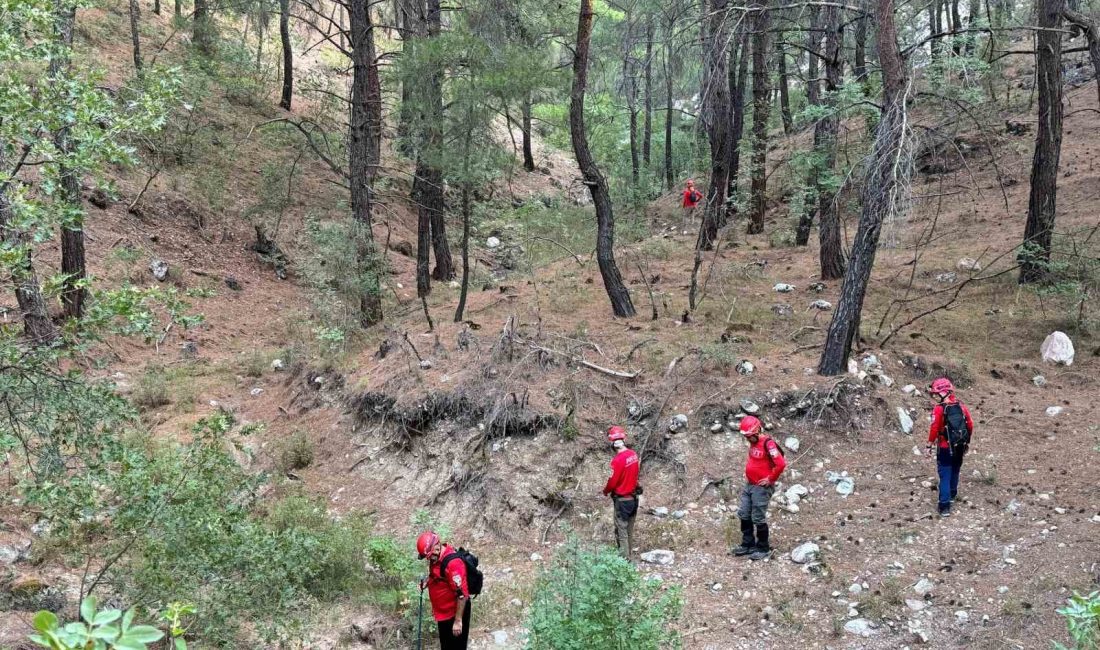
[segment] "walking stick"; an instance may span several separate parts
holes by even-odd
[[[417,650],[422,650],[422,618],[424,589],[421,585],[418,611],[417,624]]]

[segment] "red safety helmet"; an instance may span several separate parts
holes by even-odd
[[[607,434],[609,442],[612,442],[620,440],[626,440],[627,432],[623,426],[615,425],[608,428]]]
[[[932,382],[930,389],[932,393],[945,397],[953,393],[955,389],[951,381],[946,378],[939,378]]]
[[[749,415],[743,418],[740,422],[740,432],[747,437],[760,434],[762,431],[762,423],[757,417]]]
[[[417,538],[416,545],[417,552],[421,560],[428,557],[435,545],[439,543],[440,539],[439,535],[432,531],[428,531],[423,533]]]
[[[689,179],[686,181],[686,185],[689,186],[694,186],[694,182],[693,179]]]

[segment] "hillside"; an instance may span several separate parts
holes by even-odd
[[[342,262],[310,239],[310,228],[346,217],[347,194],[302,143],[261,126],[286,116],[263,90],[245,103],[217,84],[200,105],[172,115],[199,148],[185,163],[165,164],[150,182],[147,170],[111,169],[118,195],[96,208],[85,186],[88,271],[105,286],[175,287],[205,320],[192,329],[166,326],[152,343],[118,337],[92,347],[83,369],[135,403],[152,440],[185,440],[196,421],[222,411],[233,414],[233,456],[248,473],[270,476],[258,490],[260,504],[299,492],[317,497],[340,520],[360,513],[402,543],[415,537],[424,513],[481,556],[488,587],[475,602],[471,647],[519,648],[537,574],[571,536],[595,545],[613,542],[611,510],[601,493],[610,456],[604,431],[624,423],[642,457],[645,492],[635,534],[639,551],[674,551],[671,565],[636,564],[646,577],[682,591],[685,607],[677,626],[685,648],[1043,648],[1066,637],[1058,609],[1073,592],[1092,592],[1098,585],[1100,410],[1095,399],[1100,373],[1096,308],[1089,294],[1021,289],[1014,260],[1027,212],[1033,133],[1011,134],[1000,124],[1035,124],[1030,108],[1007,109],[982,125],[956,124],[950,147],[918,161],[909,211],[886,227],[875,265],[855,354],[857,373],[823,378],[814,371],[841,282],[818,282],[818,248],[790,246],[774,234],[789,228],[790,156],[812,140],[809,130],[776,139],[766,235],[744,235],[744,222],[735,220],[705,258],[702,304],[685,320],[696,233],[681,230],[677,196],[665,193],[636,211],[619,205],[619,264],[640,315],[613,319],[592,250],[593,219],[570,156],[538,138],[535,173],[516,167],[479,193],[498,212],[474,226],[473,279],[464,322],[452,323],[458,283],[437,282],[426,304],[435,324],[429,332],[415,289],[416,205],[408,199],[414,163],[386,147],[374,239],[385,244],[385,325],[328,339],[330,303],[314,269]],[[755,563],[726,553],[737,541],[736,499],[747,446],[732,425],[742,410],[757,410],[777,441],[787,441],[788,470],[775,494],[801,484],[807,491],[795,507],[772,504],[773,558]],[[1094,256],[1100,182],[1094,84],[1067,88],[1058,200],[1058,232],[1079,258]],[[949,375],[975,416],[976,440],[964,467],[961,505],[950,519],[935,516],[936,462],[922,455],[929,419],[928,383]],[[71,610],[79,599],[83,570],[53,548],[34,511],[9,498],[0,509],[0,571],[7,588],[30,577],[53,589]],[[416,604],[405,600],[393,608],[347,598],[313,616],[294,648],[409,647],[401,617]],[[123,4],[79,13],[77,52],[112,71],[106,82],[117,86],[127,63]],[[25,648],[33,607],[0,611],[0,647]],[[1071,367],[1043,363],[1039,345],[1055,330],[1068,332],[1077,351]],[[258,227],[266,228],[290,261],[287,274],[251,249]],[[854,189],[840,201],[844,236],[850,242],[857,223]],[[169,17],[146,16],[146,30],[154,43],[172,35]],[[351,629],[366,619],[394,633],[365,643]],[[348,83],[316,53],[299,64],[306,70]],[[794,563],[790,551],[809,541],[821,550],[815,563]],[[51,241],[37,255],[41,266],[57,267],[60,245]],[[272,177],[286,182],[287,200],[271,209]],[[842,496],[829,477],[835,471],[853,479],[854,492]],[[285,454],[307,447],[311,462],[287,468]],[[915,121],[935,123],[934,108],[916,104]],[[1009,70],[1030,80],[1027,58],[1016,56]],[[854,142],[865,128],[860,118],[842,123]],[[152,261],[169,265],[165,283],[152,278]],[[844,629],[851,620],[868,621],[867,637]],[[183,48],[169,46],[163,59],[182,64]],[[513,139],[501,125],[496,136],[505,150]],[[672,432],[669,421],[681,413],[688,424]],[[17,313],[3,294],[5,324]],[[905,433],[899,411],[914,422]]]

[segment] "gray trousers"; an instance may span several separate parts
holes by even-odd
[[[625,558],[631,559],[633,544],[633,530],[638,507],[637,497],[622,497],[614,496],[613,501],[616,542],[619,553]]]
[[[768,505],[774,492],[774,485],[765,487],[746,483],[741,490],[737,516],[743,520],[750,520],[755,524],[766,524],[766,514]]]

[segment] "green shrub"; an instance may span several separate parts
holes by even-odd
[[[165,636],[161,631],[148,625],[133,625],[135,610],[129,610],[125,614],[116,609],[96,611],[97,603],[95,597],[88,597],[81,603],[80,614],[83,620],[61,625],[57,616],[49,611],[39,611],[33,619],[34,634],[28,638],[37,645],[55,650],[143,650]],[[186,650],[186,645],[180,637],[175,645],[178,650]]]
[[[647,580],[630,563],[608,548],[593,550],[583,548],[578,541],[572,540],[556,554],[553,562],[538,578],[527,627],[530,631],[528,650],[584,650],[590,648],[630,648],[634,650],[654,650],[680,647],[679,634],[672,628],[683,607],[678,588],[665,589],[659,581]]]
[[[161,407],[171,403],[171,399],[169,395],[169,384],[168,379],[163,368],[159,366],[151,366],[139,380],[134,390],[131,398],[134,405],[144,410]]]
[[[315,456],[312,442],[304,432],[296,431],[282,443],[277,460],[278,469],[283,472],[305,468],[312,464]]]
[[[1067,605],[1056,611],[1065,618],[1069,634],[1073,642],[1072,646],[1065,646],[1056,642],[1054,645],[1057,650],[1097,650],[1100,646],[1100,591],[1095,591],[1085,596],[1076,593],[1067,601]]]

